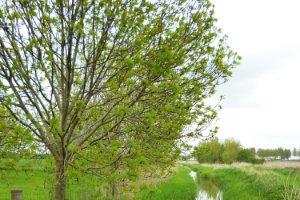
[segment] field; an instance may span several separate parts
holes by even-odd
[[[13,160],[3,159],[0,162],[0,200],[10,200],[10,191],[14,189],[21,189],[23,192],[23,200],[49,200],[54,198],[54,189],[53,185],[54,181],[53,171],[53,167],[48,165],[45,160],[21,160],[13,166]],[[164,178],[160,180],[156,180],[146,184],[140,184],[140,188],[137,190],[138,192],[121,196],[120,199],[137,199],[135,200],[143,199],[147,200],[149,199],[158,200],[171,199],[175,200],[194,199],[197,192],[197,186],[195,182],[189,174],[191,170],[182,166],[177,166],[173,175],[168,178]],[[108,195],[107,184],[101,183],[97,177],[89,176],[85,176],[79,179],[71,178],[68,182],[68,191],[66,196],[68,200],[93,200],[114,199]]]
[[[10,191],[14,189],[21,189],[23,192],[23,200],[42,200],[53,199],[54,195],[54,188],[53,183],[55,183],[54,178],[53,170],[53,166],[49,166],[48,162],[42,159],[32,160],[20,160],[17,164],[13,165],[13,161],[8,159],[2,159],[0,162],[0,200],[10,200]],[[68,186],[69,190],[67,193],[67,198],[73,200],[85,199],[100,198],[99,193],[99,187],[97,187],[97,178],[90,176],[78,180],[74,179],[69,179]]]
[[[203,182],[208,181],[214,183],[223,193],[223,199],[226,200],[288,200],[295,200],[300,199],[300,173],[299,162],[294,162],[288,161],[284,162],[280,161],[274,162],[267,162],[262,165],[243,164],[239,163],[231,165],[226,165],[218,164],[208,165],[188,164],[192,169],[198,173],[198,181]]]
[[[276,161],[272,162],[267,162],[261,165],[254,165],[243,163],[235,163],[231,165],[219,164],[198,164],[194,162],[179,163],[170,177],[158,179],[147,183],[142,182],[138,184],[139,188],[129,195],[121,195],[120,199],[151,200],[162,200],[166,199],[181,200],[193,200],[197,194],[197,185],[190,175],[191,170],[197,172],[197,178],[198,186],[212,196],[215,196],[218,191],[222,191],[224,200],[293,200],[300,199],[300,162],[284,161]],[[10,200],[10,191],[13,189],[22,189],[24,200],[28,200],[53,199],[54,193],[53,183],[54,179],[52,171],[54,169],[43,160],[20,160],[13,168],[11,161],[2,159],[0,162],[0,200]],[[68,182],[67,200],[79,200],[114,199],[107,194],[108,191],[104,184],[100,182],[98,178],[91,176],[85,176],[79,179],[71,178]]]

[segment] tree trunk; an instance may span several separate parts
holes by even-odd
[[[61,160],[56,160],[56,183],[55,188],[56,186],[55,195],[55,199],[58,200],[65,200],[66,184],[66,164],[64,160],[65,159],[59,159]]]

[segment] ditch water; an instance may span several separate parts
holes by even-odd
[[[206,180],[197,180],[197,174],[195,171],[191,171],[190,174],[190,175],[198,184],[198,193],[196,198],[194,199],[197,200],[223,200],[223,196],[222,192],[213,182]]]

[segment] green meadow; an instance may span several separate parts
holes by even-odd
[[[42,159],[24,160],[20,160],[16,163],[13,163],[13,161],[8,159],[2,159],[0,162],[0,200],[9,200],[11,190],[18,189],[23,190],[23,199],[26,200],[49,200],[54,198],[54,187],[53,183],[55,183],[54,175],[53,166],[49,165],[47,161]],[[72,200],[87,199],[102,199],[100,194],[98,185],[97,178],[92,176],[86,176],[80,179],[70,178],[67,184],[68,185],[67,198]]]
[[[151,200],[193,200],[197,195],[199,187],[213,197],[218,191],[222,191],[223,200],[295,200],[300,199],[300,169],[296,167],[296,162],[276,163],[276,166],[268,167],[261,165],[218,165],[178,164],[173,173],[166,178],[162,178],[152,182],[144,182],[138,185],[132,193],[128,192],[120,195],[118,199]],[[0,200],[10,200],[10,191],[14,189],[21,189],[23,192],[23,200],[49,200],[54,198],[54,189],[53,185],[54,179],[53,167],[43,159],[35,160],[21,160],[15,163],[7,159],[2,159],[0,163]],[[109,195],[105,189],[106,184],[102,182],[96,177],[88,175],[83,176],[79,179],[73,178],[69,178],[68,182],[67,199],[72,200],[105,200],[112,200],[113,198]],[[196,183],[190,175],[191,170],[197,173],[197,180]]]
[[[12,163],[12,160],[2,159],[0,163],[0,200],[10,200],[10,191],[14,189],[21,189],[23,192],[23,200],[49,200],[54,198],[54,189],[53,185],[54,179],[53,167],[48,165],[46,161],[42,159],[38,160],[21,160],[16,163]],[[178,166],[174,172],[170,177],[156,181],[155,184],[142,184],[139,189],[128,197],[128,193],[119,197],[121,199],[145,199],[143,200],[151,199],[158,200],[171,199],[175,200],[190,199],[194,199],[197,192],[197,186],[195,182],[189,174],[191,170],[188,167]],[[79,179],[74,178],[70,178],[68,182],[67,199],[72,200],[84,200],[86,199],[91,200],[114,199],[106,194],[105,186],[108,184],[100,183],[99,178],[89,175],[88,176],[84,176]]]

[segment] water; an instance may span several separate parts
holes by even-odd
[[[206,180],[200,180],[199,185],[199,190],[196,198],[194,199],[197,200],[222,200],[223,198],[222,190],[221,192],[218,187],[210,181]],[[191,173],[190,171],[190,175],[197,183],[197,173],[193,171]]]
[[[197,173],[195,171],[191,171],[190,174],[190,176],[195,180],[193,181],[198,181],[196,180],[197,178]]]

